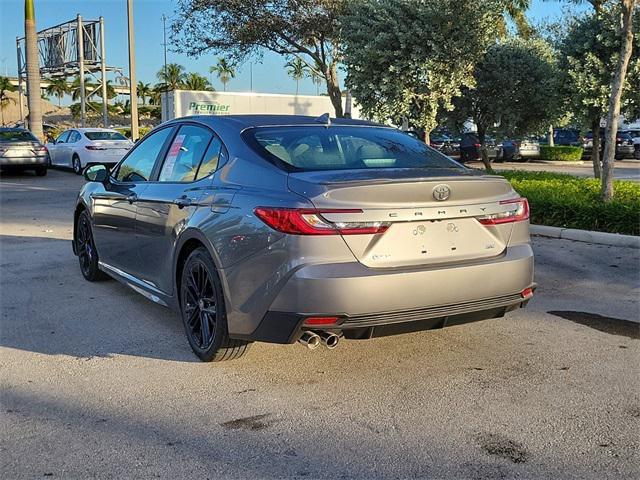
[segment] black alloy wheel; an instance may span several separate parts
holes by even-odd
[[[98,254],[93,239],[89,214],[87,211],[83,211],[78,218],[75,234],[75,238],[76,250],[79,260],[81,272],[85,279],[92,282],[105,278],[107,276],[98,268]]]
[[[248,348],[250,343],[245,341],[232,339],[228,337],[224,300],[221,284],[214,265],[208,252],[205,248],[201,247],[194,250],[185,261],[182,272],[180,288],[180,296],[181,312],[186,334],[193,351],[202,360],[207,362],[229,360],[241,357]]]

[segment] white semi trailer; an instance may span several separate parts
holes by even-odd
[[[329,113],[334,117],[334,109],[329,98],[324,96],[271,94],[248,92],[220,92],[175,90],[162,94],[162,121],[193,115],[265,114],[290,114],[319,116],[325,113]],[[351,118],[360,118],[358,108],[351,105]],[[345,105],[347,112],[349,105]]]

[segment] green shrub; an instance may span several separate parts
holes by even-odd
[[[559,161],[580,161],[582,157],[583,149],[582,147],[570,146],[556,146],[540,145],[540,159],[544,160]]]
[[[558,227],[600,231],[625,234],[640,235],[640,184],[626,181],[614,181],[614,199],[608,203],[602,202],[599,197],[600,191],[600,181],[595,179],[580,178],[569,175],[543,172],[503,171],[498,173],[508,179],[516,191],[528,198],[531,209],[531,223]]]

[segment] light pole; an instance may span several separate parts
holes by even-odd
[[[163,37],[164,59],[164,68],[165,86],[167,81],[167,49],[166,26],[166,16],[164,13],[161,18],[163,23]],[[165,93],[161,108],[165,110],[165,115],[169,114],[168,113],[168,93],[165,87]]]
[[[138,120],[137,97],[137,88],[135,70],[135,50],[134,29],[133,25],[134,21],[133,16],[133,0],[127,0],[128,37],[129,57],[129,70],[130,92],[131,127],[131,138],[134,142],[139,138]]]

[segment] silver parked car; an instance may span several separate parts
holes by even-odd
[[[28,130],[21,128],[0,128],[0,168],[4,169],[23,170],[34,170],[37,176],[43,176],[47,174],[47,169],[50,164],[50,158],[46,147]]]
[[[393,128],[360,121],[298,116],[246,116],[185,117],[163,124],[143,138],[111,172],[101,165],[90,166],[84,173],[88,182],[80,191],[75,212],[73,247],[85,279],[95,281],[107,274],[128,285],[151,300],[180,311],[192,350],[204,361],[233,359],[243,354],[251,341],[336,346],[340,338],[359,339],[440,327],[497,317],[526,304],[533,294],[533,256],[529,236],[528,205],[502,177],[482,174],[463,166],[417,140]]]

